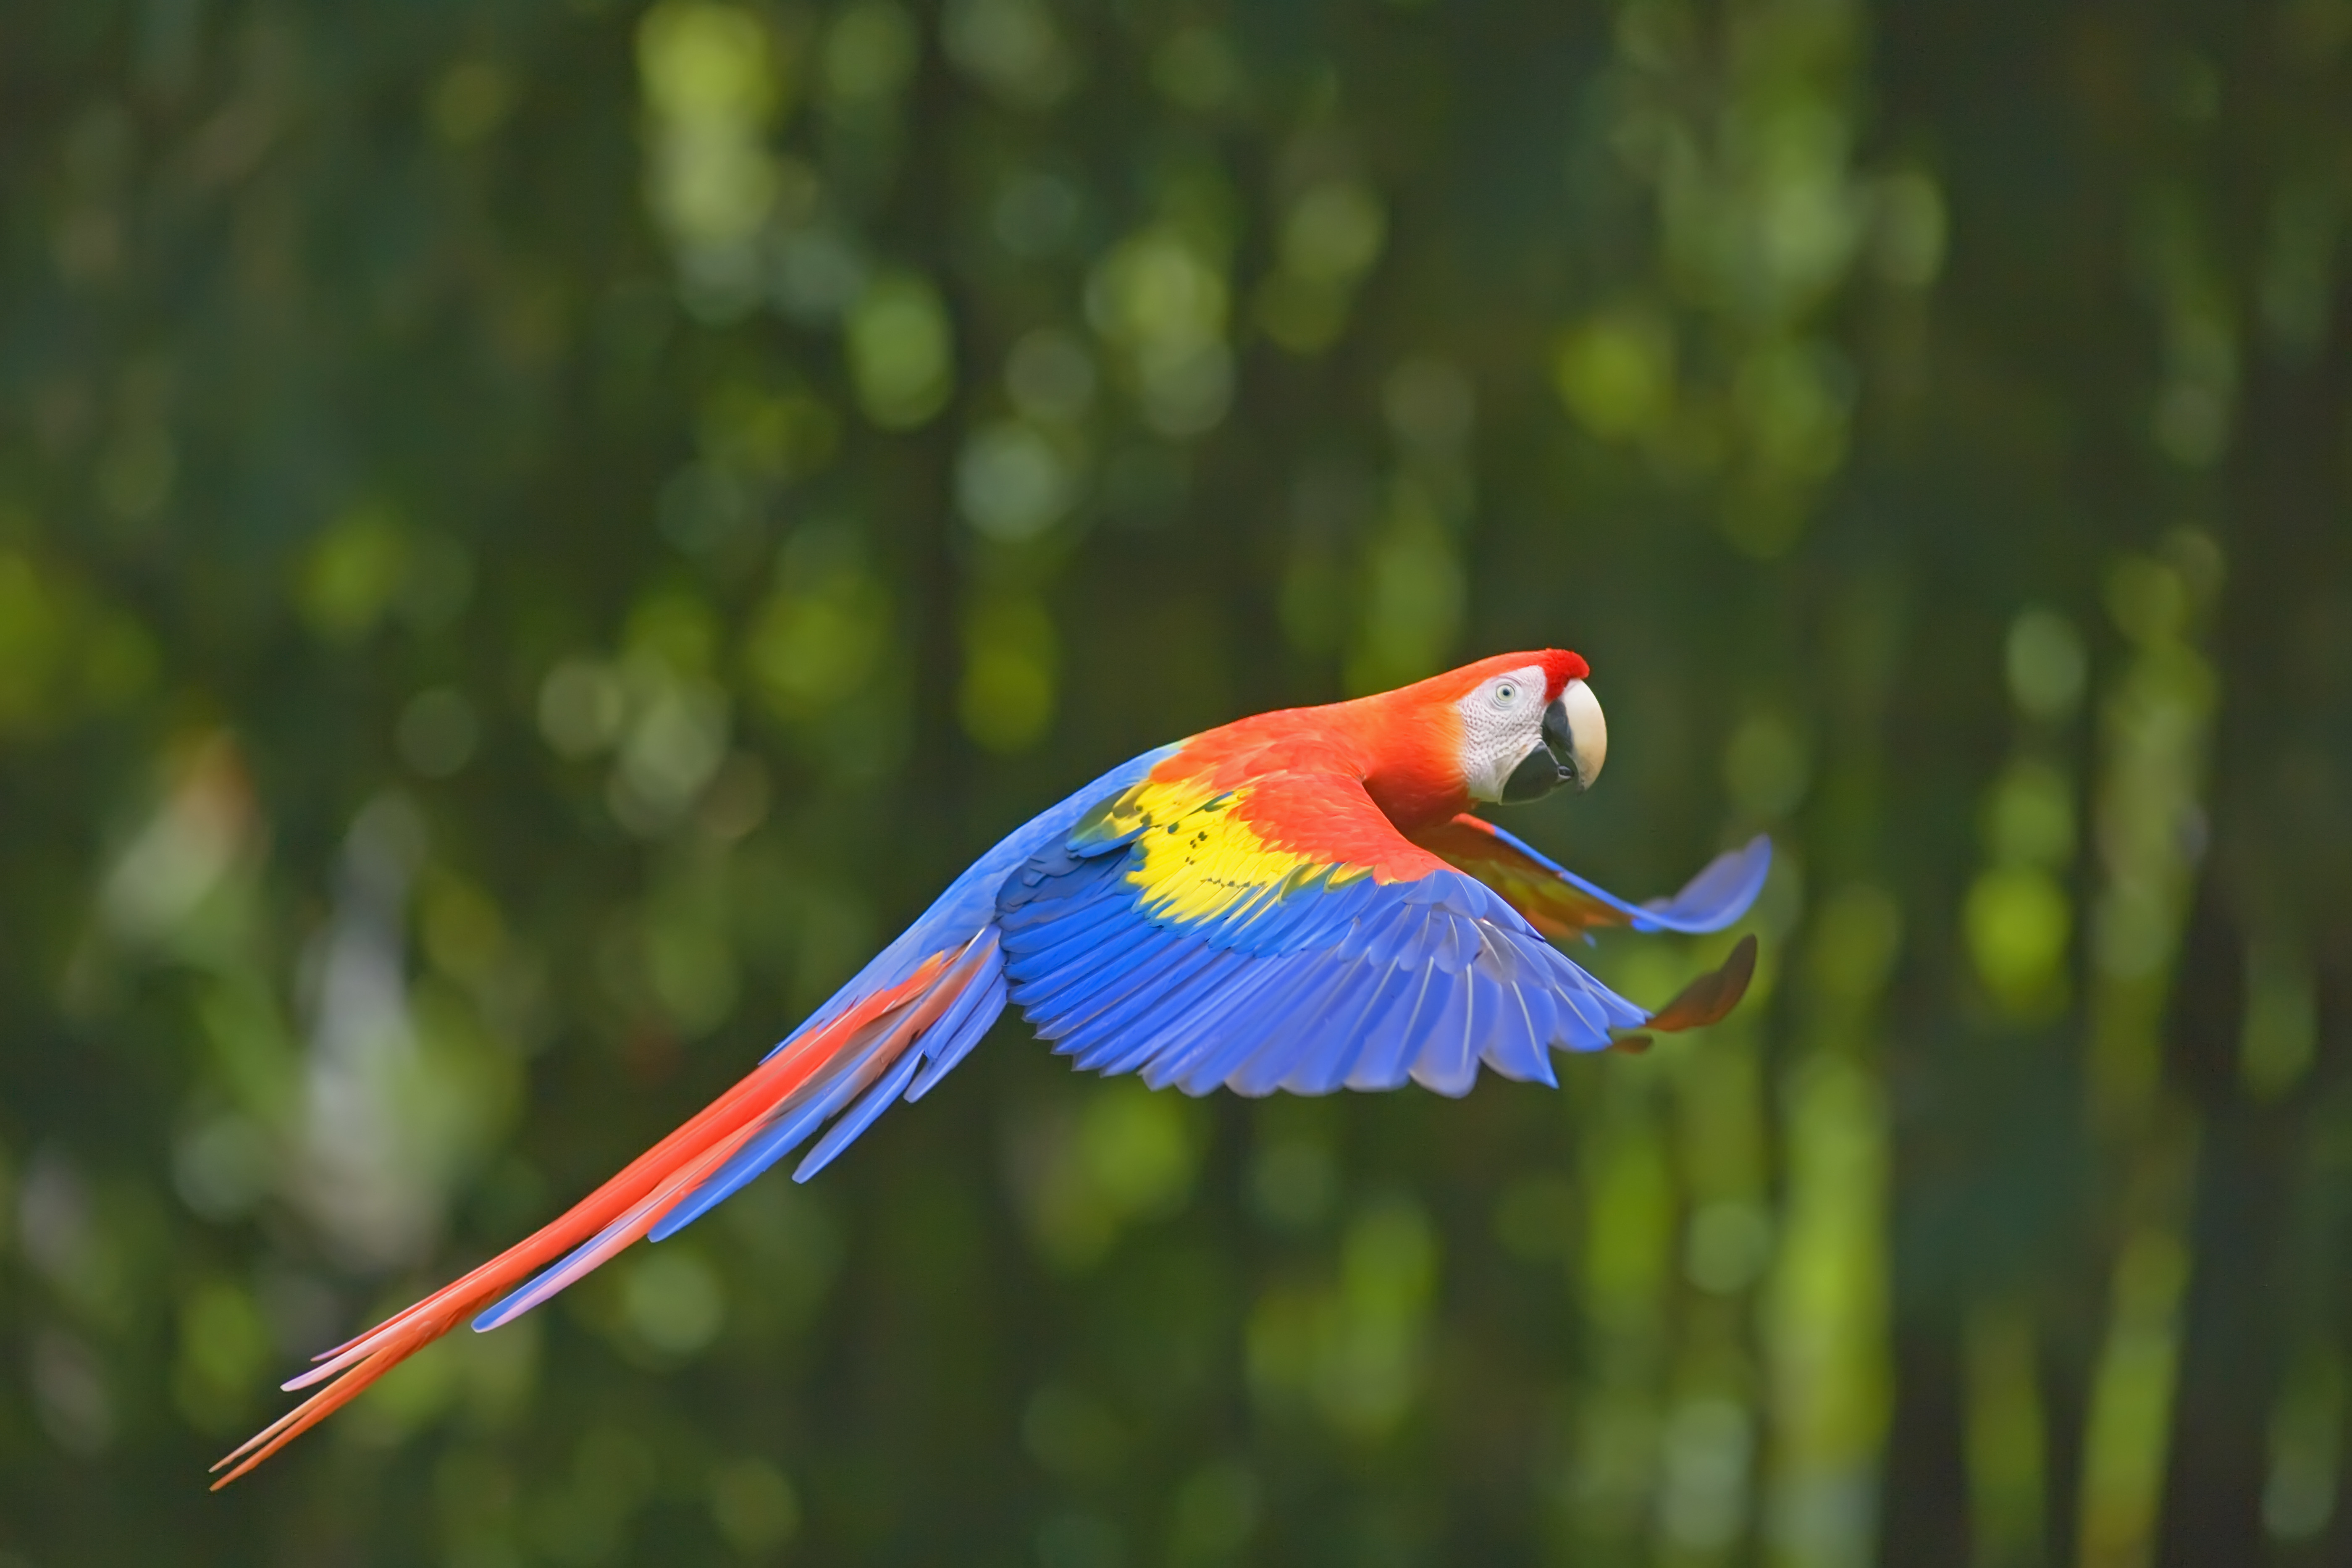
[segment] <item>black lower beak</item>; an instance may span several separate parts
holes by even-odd
[[[1547,707],[1541,727],[1543,745],[1528,754],[1514,770],[1506,783],[1502,799],[1508,804],[1537,799],[1563,784],[1573,784],[1580,790],[1587,784],[1579,775],[1574,758],[1573,739],[1565,706],[1557,700]]]

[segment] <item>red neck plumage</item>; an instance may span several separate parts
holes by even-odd
[[[1331,710],[1337,728],[1352,742],[1367,793],[1400,831],[1408,835],[1469,809],[1472,802],[1463,771],[1463,731],[1459,711],[1451,701],[1434,701],[1410,688],[1348,703]]]

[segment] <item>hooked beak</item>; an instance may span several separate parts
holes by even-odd
[[[1580,791],[1589,787],[1601,772],[1605,760],[1607,740],[1605,721],[1596,698],[1582,679],[1571,679],[1544,713],[1541,729],[1543,744],[1521,762],[1507,782],[1502,798],[1509,804],[1539,798],[1562,784],[1572,784]]]

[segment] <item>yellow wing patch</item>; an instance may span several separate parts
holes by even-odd
[[[1267,846],[1239,815],[1249,791],[1213,792],[1192,779],[1141,784],[1106,804],[1073,835],[1111,839],[1132,837],[1135,858],[1126,879],[1138,889],[1139,908],[1154,919],[1188,925],[1220,921],[1249,904],[1278,900],[1314,889],[1341,887],[1370,875],[1369,868],[1337,864],[1309,854]]]
[[[1185,778],[1164,781],[1146,780],[1095,805],[1072,827],[1070,844],[1082,849],[1128,841],[1157,826],[1164,826],[1194,812],[1215,798],[1215,794],[1197,779]]]

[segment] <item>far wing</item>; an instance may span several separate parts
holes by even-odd
[[[1496,892],[1400,836],[1355,780],[1333,774],[1287,772],[1218,792],[1192,780],[1149,781],[1105,802],[1055,848],[1034,858],[1003,884],[997,904],[1011,1000],[1059,1051],[1104,1072],[1139,1072],[1149,1084],[1202,1094],[1222,1084],[1246,1094],[1391,1089],[1411,1079],[1444,1094],[1465,1093],[1482,1064],[1507,1077],[1552,1083],[1551,1048],[1605,1049],[1614,1029],[1640,1027],[1649,1017],[1557,951]]]
[[[1558,865],[1515,837],[1481,818],[1465,813],[1416,836],[1415,843],[1496,891],[1534,927],[1550,938],[1566,939],[1596,928],[1631,926],[1633,930],[1697,933],[1721,930],[1745,914],[1760,890],[1770,866],[1770,840],[1761,834],[1742,847],[1718,856],[1673,898],[1636,906]]]

